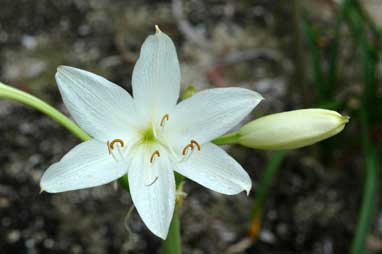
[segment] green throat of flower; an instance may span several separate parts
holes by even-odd
[[[143,130],[141,135],[142,135],[141,141],[142,145],[144,143],[146,144],[155,143],[157,140],[154,133],[153,129],[150,127],[148,128],[144,130]]]

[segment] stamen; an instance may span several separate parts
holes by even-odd
[[[191,143],[187,145],[183,148],[182,153],[182,155],[185,156],[187,152],[187,149],[190,149],[192,152],[193,148],[194,148],[192,143]]]
[[[146,184],[144,185],[148,187],[151,186],[157,181],[159,177],[157,177],[153,180],[154,181],[149,184]]]
[[[110,149],[113,150],[114,148],[114,144],[117,143],[118,143],[122,146],[120,147],[124,147],[124,143],[123,140],[119,139],[114,139],[114,141],[113,139],[109,145]]]
[[[157,149],[151,156],[150,161],[150,163],[153,163],[155,156],[160,157],[160,153]]]
[[[107,141],[107,144],[109,155],[113,155],[112,156],[117,162],[118,160],[116,155],[113,151],[115,147],[114,145],[117,143],[120,145],[118,146],[117,147],[117,151],[119,155],[119,156],[122,160],[124,156],[123,157],[122,150],[120,149],[124,148],[125,145],[123,140],[121,139],[115,139],[111,141],[112,142]]]
[[[193,140],[191,140],[190,144],[192,145],[196,145],[196,146],[199,152],[201,150],[201,146],[200,145],[197,141]]]
[[[196,146],[197,150],[200,151],[201,149],[201,145],[196,141],[192,139],[189,144],[184,147],[182,151],[182,155],[186,157],[184,157],[181,159],[181,163],[182,162],[186,160],[191,156],[194,149],[194,146]],[[192,152],[188,153],[188,151],[189,150]]]
[[[166,120],[167,122],[169,119],[169,115],[167,114],[165,114],[162,118],[160,124],[160,125],[162,128]]]

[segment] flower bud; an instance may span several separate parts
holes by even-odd
[[[248,123],[239,130],[239,143],[245,146],[258,149],[273,150],[294,149],[310,145],[335,135],[343,130],[345,125],[349,121],[349,117],[343,116],[334,111],[321,109],[303,109],[273,114],[263,117]]]

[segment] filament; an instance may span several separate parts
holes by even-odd
[[[111,154],[110,142],[108,140],[107,142],[107,146],[109,154]]]
[[[147,184],[144,185],[148,187],[151,186],[157,181],[159,177],[157,176],[151,183]]]

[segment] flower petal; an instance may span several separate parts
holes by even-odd
[[[147,38],[142,46],[140,56],[133,70],[132,83],[134,100],[139,110],[142,110],[144,115],[149,118],[156,117],[156,116],[161,117],[170,110],[174,108],[179,97],[180,85],[180,68],[175,47],[171,39],[165,34],[158,30],[155,35],[152,35]]]
[[[130,193],[135,206],[140,216],[151,232],[163,239],[166,239],[175,206],[175,179],[172,166],[169,159],[166,155],[164,150],[160,151],[160,157],[156,157],[152,164],[151,162],[150,164],[151,154],[143,144],[135,149],[134,152],[131,152],[132,156],[128,172],[129,180]]]
[[[102,141],[106,141],[110,139],[120,138],[124,138],[127,133],[135,128],[136,116],[134,103],[129,93],[122,88],[99,76],[89,72],[72,67],[60,66],[57,71],[56,75],[56,79],[64,102],[71,115],[80,126],[93,137]]]
[[[238,162],[237,162],[222,149],[212,143],[208,143],[201,146],[201,151],[194,150],[190,158],[184,162],[179,164],[176,171],[188,178],[204,186],[205,187],[220,193],[231,195],[239,193],[245,190],[248,194],[251,189],[252,183],[250,178],[246,171],[241,166]]]
[[[192,138],[201,144],[208,142],[222,135],[231,129],[246,117],[263,98],[261,95],[256,92],[242,88],[216,88],[207,90],[197,93],[190,98],[179,103],[175,109],[174,113],[170,117],[168,122],[166,122],[166,132],[168,139],[177,144],[176,149],[180,149],[189,143]]]
[[[41,189],[47,192],[54,193],[93,187],[109,183],[124,175],[127,171],[127,164],[122,161],[118,162],[114,160],[112,156],[108,154],[107,145],[94,139],[92,139],[76,146],[71,150],[58,162],[50,166],[44,173],[40,182]]]

